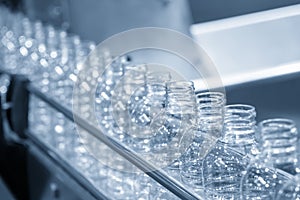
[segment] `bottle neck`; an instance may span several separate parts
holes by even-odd
[[[35,39],[39,41],[40,42],[45,42],[45,34],[43,28],[44,30],[42,23],[38,21],[36,23],[35,21],[34,27],[35,31],[34,29],[35,33]]]
[[[229,105],[225,106],[224,122],[223,133],[224,131],[224,136],[223,141],[228,144],[239,146],[245,146],[254,144],[256,140],[256,114],[255,109],[253,106],[241,104],[236,104],[234,105]]]
[[[189,81],[177,81],[175,82],[171,82],[167,83],[167,111],[169,114],[176,115],[190,115],[194,117],[195,117],[197,111],[196,106],[196,100],[195,96],[193,83]]]
[[[197,95],[197,107],[198,111],[197,124],[199,131],[203,134],[208,134],[216,138],[220,138],[222,135],[223,120],[224,112],[225,98],[224,94],[216,92],[207,92],[205,93],[201,93]]]
[[[271,119],[263,121],[259,124],[259,132],[261,136],[262,140],[262,144],[261,144],[264,154],[270,158],[274,164],[279,166],[283,165],[287,165],[293,163],[295,164],[297,161],[297,153],[298,133],[295,124],[292,120],[284,119]]]
[[[32,22],[29,22],[31,21],[27,18],[24,18],[22,22],[22,27],[24,32],[24,36],[27,38],[31,38],[33,37],[32,26]]]
[[[159,104],[161,105],[162,103],[165,107],[166,103],[167,95],[167,82],[169,82],[171,78],[171,77],[170,73],[158,72],[160,73],[151,73],[147,75],[146,79],[146,83],[145,87],[147,99],[154,105]]]

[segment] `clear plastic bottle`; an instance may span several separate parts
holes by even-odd
[[[156,132],[151,141],[151,143],[154,151],[164,147],[164,146],[169,144],[174,139],[179,139],[181,138],[176,136],[182,136],[186,130],[195,124],[197,110],[196,101],[193,82],[187,81],[176,81],[172,82],[167,82],[167,96],[166,107],[165,111],[160,113],[152,123],[152,129]]]
[[[289,180],[289,174],[279,169],[273,167],[273,163],[268,160],[268,157],[262,154],[255,159],[251,160],[248,166],[246,171],[241,180],[241,199],[245,200],[252,199],[272,200],[275,198],[276,194],[281,187]]]
[[[297,132],[294,124],[291,120],[283,119],[271,119],[260,122],[259,126],[259,132],[262,138],[261,153],[251,160],[241,181],[241,199],[274,199],[278,191],[289,179],[287,173],[277,168],[282,166],[281,164],[285,163],[289,170],[294,169],[294,164],[296,157],[296,152]]]
[[[124,74],[121,78],[116,85],[114,89],[114,95],[111,96],[111,106],[112,108],[111,113],[114,121],[113,130],[113,137],[118,139],[125,144],[128,144],[130,139],[128,133],[130,130],[131,123],[129,111],[130,98],[134,93],[137,89],[144,86],[146,82],[147,66],[145,65],[124,65]],[[143,98],[144,94],[143,93],[137,97],[137,101],[142,98]]]
[[[180,174],[182,182],[191,187],[196,191],[203,189],[202,172],[203,169],[202,162],[207,153],[210,149],[215,143],[217,138],[221,135],[222,129],[223,120],[223,116],[225,101],[224,94],[216,92],[205,92],[197,95],[198,113],[197,118],[197,122],[196,126],[191,128],[186,132],[193,138],[193,142],[189,146],[185,153],[180,157]]]
[[[245,171],[249,161],[248,161],[247,157],[234,149],[230,148],[224,143],[218,140],[215,145],[203,160],[203,184],[205,196],[208,199],[239,199],[240,195],[240,183],[242,176]]]
[[[197,119],[197,125],[201,131],[205,133],[210,135],[215,138],[219,138],[223,136],[222,129],[223,129],[224,113],[224,107],[226,103],[225,95],[223,93],[217,92],[205,92],[196,95],[197,103],[198,114]]]
[[[126,59],[123,57],[114,60],[109,67],[105,69],[103,73],[99,78],[98,87],[97,85],[95,96],[95,109],[99,124],[108,134],[113,135],[112,131],[114,122],[114,119],[112,115],[111,97],[115,95],[115,88],[117,84],[122,78],[124,76],[125,66],[127,63]],[[102,61],[101,59],[92,62],[97,62],[96,65],[105,65],[111,62],[112,59],[108,52],[107,53],[108,55]]]
[[[256,112],[254,107],[250,105],[242,104],[234,104],[225,106],[224,121],[224,126],[223,130],[224,132],[224,136],[222,140],[226,145],[246,155],[250,155],[255,156],[259,153],[258,146],[256,139],[257,130],[256,125]]]
[[[167,99],[166,106],[165,110],[158,115],[156,117],[151,123],[151,127],[154,133],[150,140],[151,152],[155,155],[154,159],[158,159],[156,163],[158,163],[162,166],[166,166],[169,165],[168,170],[172,173],[179,175],[179,164],[178,159],[182,153],[181,151],[184,145],[186,145],[184,136],[186,132],[191,126],[195,125],[196,114],[197,112],[196,98],[195,98],[193,82],[187,81],[175,81],[167,83]]]
[[[49,74],[45,70],[46,40],[46,36],[43,24],[39,21],[35,21],[32,25],[34,35],[30,43],[30,57],[32,61],[31,65],[34,69],[34,73],[29,77],[33,86],[37,87],[41,92],[45,93],[49,93]],[[51,120],[50,110],[50,106],[46,103],[35,96],[31,94],[30,98],[29,113],[29,126],[30,132],[41,138],[46,144],[52,144],[54,143],[52,134],[48,134],[53,130],[51,126],[52,125]]]
[[[254,107],[247,105],[238,104],[236,105],[230,105],[225,107],[225,112],[223,133],[224,135],[216,144],[212,150],[208,153],[203,162],[203,180],[206,197],[213,199],[239,199],[240,195],[240,186],[242,177],[245,172],[250,160],[248,156],[257,154],[258,150],[255,140],[256,129],[255,124],[255,117],[256,115]]]
[[[151,124],[155,117],[160,114],[164,110],[166,106],[167,92],[166,84],[171,78],[170,73],[158,72],[147,74],[146,79],[146,84],[142,87],[138,88],[130,98],[129,107],[130,120],[131,124],[128,133],[132,139],[132,143],[131,147],[137,152],[146,153],[150,151],[151,149],[148,142],[154,133],[151,128]]]
[[[6,24],[6,28],[2,29],[3,33],[3,37],[1,39],[1,44],[2,42],[4,48],[3,65],[2,67],[7,71],[13,74],[20,73],[22,60],[21,59],[20,43],[19,39],[21,38],[23,33],[22,20],[25,16],[20,13],[15,13],[17,14],[12,15],[9,17],[7,17]]]
[[[295,124],[292,120],[286,119],[272,119],[261,122],[260,127],[260,132],[262,140],[262,146],[269,155],[275,167],[283,170],[291,174],[296,174],[296,167],[298,160],[297,156],[298,156],[297,150],[298,140],[298,132],[296,128]]]

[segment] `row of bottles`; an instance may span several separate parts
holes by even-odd
[[[73,89],[78,77],[80,70],[86,67],[103,67],[114,58],[105,50],[95,54],[98,56],[85,61],[88,54],[96,48],[94,42],[82,41],[77,35],[69,35],[65,31],[55,29],[50,25],[44,25],[39,21],[33,22],[20,13],[13,13],[4,7],[0,7],[0,65],[1,69],[13,74],[19,74],[26,75],[34,86],[47,95],[68,108],[72,110],[72,101]],[[101,146],[102,161],[92,155],[86,147],[84,139],[79,137],[76,125],[59,112],[32,94],[30,98],[29,125],[29,132],[35,135],[51,149],[64,159],[79,172],[103,194],[113,199],[164,199],[168,198],[177,199],[174,195],[139,170],[127,161],[123,159],[103,144]],[[138,84],[141,79],[139,75],[145,66],[128,66],[126,56],[113,62],[112,67],[105,71],[102,77],[98,77],[99,83],[105,78],[112,78],[118,80],[124,75],[121,67],[126,67],[126,71],[131,71],[128,75]],[[115,86],[116,80],[99,84],[102,97],[113,91],[108,89]],[[1,75],[1,93],[5,95],[8,85],[8,77]],[[123,84],[128,87],[120,92],[130,92],[133,83],[124,79]],[[107,117],[102,121],[107,125],[113,122],[105,113],[110,111],[101,109],[101,113]],[[108,128],[106,133],[122,140],[122,133],[110,132]],[[152,82],[158,78],[154,75],[146,77],[148,82]],[[107,107],[108,101],[101,99],[100,108]],[[83,107],[87,102],[83,95],[82,102]],[[100,103],[99,98],[95,98],[95,104]],[[117,98],[124,102],[130,99]],[[118,157],[115,162],[110,159],[114,157]],[[111,129],[116,130],[118,124],[114,123],[116,127]],[[95,106],[96,112],[99,107]],[[143,95],[141,92],[136,95]],[[111,163],[115,164],[111,168]]]
[[[97,51],[95,44],[82,41],[79,37],[70,35],[61,30],[57,30],[50,26],[45,26],[40,22],[32,22],[20,13],[12,13],[5,8],[0,7],[0,66],[9,72],[27,75],[34,85],[40,90],[65,106],[71,109],[72,103],[73,86],[77,82],[79,71],[86,67],[99,66],[104,68],[108,62],[112,64],[97,78],[94,107],[101,131],[134,151],[146,160],[165,170],[168,174],[199,195],[209,199],[299,199],[299,192],[298,135],[294,122],[287,119],[269,119],[256,124],[256,109],[250,105],[241,104],[227,105],[225,95],[218,92],[203,92],[195,94],[193,82],[174,79],[170,73],[163,71],[152,71],[146,64],[136,65],[131,64],[126,56],[115,58],[106,51],[98,52],[96,57],[87,57],[90,51]],[[90,154],[85,145],[92,145],[94,138],[85,140],[78,137],[75,124],[37,98],[31,96],[30,107],[30,130],[57,152],[96,186],[100,190],[105,192],[114,199],[176,199],[176,197],[150,178],[117,156],[103,144],[95,144],[95,149],[101,149],[102,160],[98,160]],[[83,92],[81,102],[83,119],[87,113],[83,110],[88,103]]]
[[[122,136],[122,142],[132,148],[141,155],[150,154],[158,156],[163,155],[165,160],[168,165],[165,169],[169,174],[208,199],[270,199],[281,198],[283,188],[290,184],[291,178],[298,171],[297,145],[298,137],[294,122],[287,119],[271,119],[263,121],[257,126],[256,121],[256,111],[253,106],[241,104],[227,105],[224,94],[215,92],[206,92],[195,95],[192,82],[186,81],[157,80],[160,86],[160,97],[155,92],[147,90],[149,86],[145,81],[141,81],[145,99],[140,101],[144,97],[136,98],[138,101],[131,100],[126,102],[124,108],[130,110],[126,118],[131,120],[122,119],[122,115],[117,115],[117,120],[123,120],[136,130],[140,130],[139,134],[146,132],[145,138],[137,135],[130,129],[122,127],[118,134]],[[156,117],[150,117],[149,112],[151,102],[158,111]],[[149,102],[148,96],[157,97]],[[167,153],[161,150],[168,146]],[[147,77],[147,72],[143,71],[143,77]],[[181,143],[177,142],[179,137]],[[146,121],[138,121],[141,119]]]

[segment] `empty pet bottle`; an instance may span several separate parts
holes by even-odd
[[[249,158],[244,153],[251,154],[252,147],[255,143],[255,110],[252,106],[244,105],[232,105],[230,106],[226,106],[225,110],[224,125],[223,132],[224,136],[221,138],[207,155],[203,162],[203,180],[206,197],[213,199],[238,199],[240,196],[240,185],[242,177],[249,163]]]
[[[247,154],[255,156],[259,153],[258,146],[256,139],[256,114],[255,109],[252,105],[238,104],[230,105],[225,106],[224,121],[224,136],[222,140],[227,145],[246,155]]]
[[[130,99],[137,89],[144,86],[146,81],[147,67],[146,65],[126,65],[124,68],[124,74],[121,78],[116,85],[114,89],[114,94],[111,98],[112,112],[111,112],[114,120],[113,131],[114,131],[113,136],[123,142],[127,144],[129,138],[128,132],[130,131],[130,127],[131,123],[129,110],[130,104]],[[139,96],[135,96],[137,101],[144,97],[144,91]]]
[[[197,102],[198,110],[197,121],[196,126],[188,130],[186,134],[189,134],[193,139],[192,143],[190,144],[185,153],[181,156],[180,161],[180,172],[181,180],[187,185],[191,186],[195,191],[199,190],[203,188],[203,183],[202,179],[203,167],[202,165],[203,159],[209,150],[216,141],[217,137],[221,135],[222,129],[224,107],[225,101],[224,94],[216,92],[205,92],[197,95]]]
[[[193,82],[187,81],[175,81],[173,82],[167,82],[167,97],[166,106],[165,110],[158,115],[156,117],[152,122],[151,125],[152,130],[154,133],[150,140],[151,150],[155,155],[161,155],[155,158],[158,159],[162,158],[160,164],[168,164],[173,163],[169,169],[174,168],[174,170],[178,170],[179,168],[177,159],[181,154],[179,145],[184,145],[180,142],[183,140],[184,134],[189,128],[195,124],[196,114],[197,110],[196,105],[196,99],[194,93],[194,89]]]
[[[113,127],[114,120],[112,114],[111,99],[114,94],[115,96],[115,88],[117,84],[122,78],[124,75],[125,65],[127,64],[125,59],[122,57],[116,59],[110,64],[108,68],[104,69],[103,74],[99,78],[98,87],[97,85],[95,96],[95,109],[99,124],[107,133],[113,135],[112,131]],[[102,60],[98,60],[96,64],[100,66],[104,65],[104,66],[112,60],[111,56],[107,55],[107,58]]]
[[[262,140],[262,145],[265,150],[269,154],[272,161],[275,167],[283,170],[287,172],[292,174],[296,174],[296,165],[298,161],[297,158],[298,133],[295,124],[292,120],[286,119],[272,119],[263,121],[260,125],[260,132]]]
[[[242,199],[274,199],[278,190],[287,182],[288,178],[285,172],[275,167],[280,167],[283,162],[282,153],[287,157],[283,158],[287,161],[287,166],[289,170],[293,169],[295,156],[295,142],[298,141],[294,138],[296,134],[294,123],[292,121],[285,119],[271,119],[263,121],[259,124],[259,133],[262,139],[261,142],[261,153],[251,160],[243,177],[241,181],[241,195]]]
[[[218,140],[213,148],[209,152],[206,156],[203,161],[203,185],[206,199],[238,199],[240,195],[240,182],[243,175],[249,162],[247,158],[242,154],[234,149],[230,148],[224,143]]]
[[[147,74],[146,79],[146,83],[143,87],[138,88],[130,98],[129,107],[128,111],[130,115],[130,125],[128,133],[132,139],[132,146],[136,152],[149,152],[151,148],[150,147],[148,142],[154,133],[151,128],[151,124],[154,118],[161,113],[165,109],[166,105],[167,91],[166,84],[171,78],[169,73],[159,72]]]

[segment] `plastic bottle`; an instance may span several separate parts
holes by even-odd
[[[205,92],[197,95],[197,101],[198,109],[197,122],[196,126],[189,129],[187,133],[193,137],[193,141],[189,146],[184,154],[180,157],[180,174],[182,182],[191,187],[196,191],[203,189],[203,176],[202,178],[203,168],[202,163],[204,158],[211,147],[215,144],[217,137],[221,134],[222,130],[223,118],[224,107],[225,101],[224,94],[216,92]]]
[[[194,90],[193,82],[187,81],[174,81],[167,83],[167,99],[166,106],[165,110],[158,115],[156,117],[152,122],[151,127],[154,132],[154,134],[150,140],[151,152],[154,156],[154,163],[159,163],[160,166],[168,166],[168,170],[170,173],[179,176],[179,163],[178,159],[181,155],[183,148],[185,144],[185,134],[187,130],[195,124],[196,115],[197,111],[196,100]]]
[[[242,104],[234,104],[225,106],[224,123],[224,136],[221,140],[228,146],[246,155],[250,155],[255,156],[259,153],[258,146],[256,139],[256,134],[257,130],[256,125],[256,112],[254,107],[250,105]]]
[[[285,172],[277,168],[282,166],[284,162],[288,168],[284,168],[293,171],[296,157],[296,153],[297,131],[294,124],[291,120],[283,119],[270,119],[262,121],[259,125],[259,131],[261,138],[261,153],[251,160],[241,181],[241,199],[274,199],[278,191],[289,179]]]
[[[298,160],[297,156],[298,134],[295,124],[292,120],[286,119],[269,119],[261,122],[260,127],[260,132],[262,140],[262,146],[270,157],[275,167],[283,170],[291,174],[296,174],[296,167]]]

